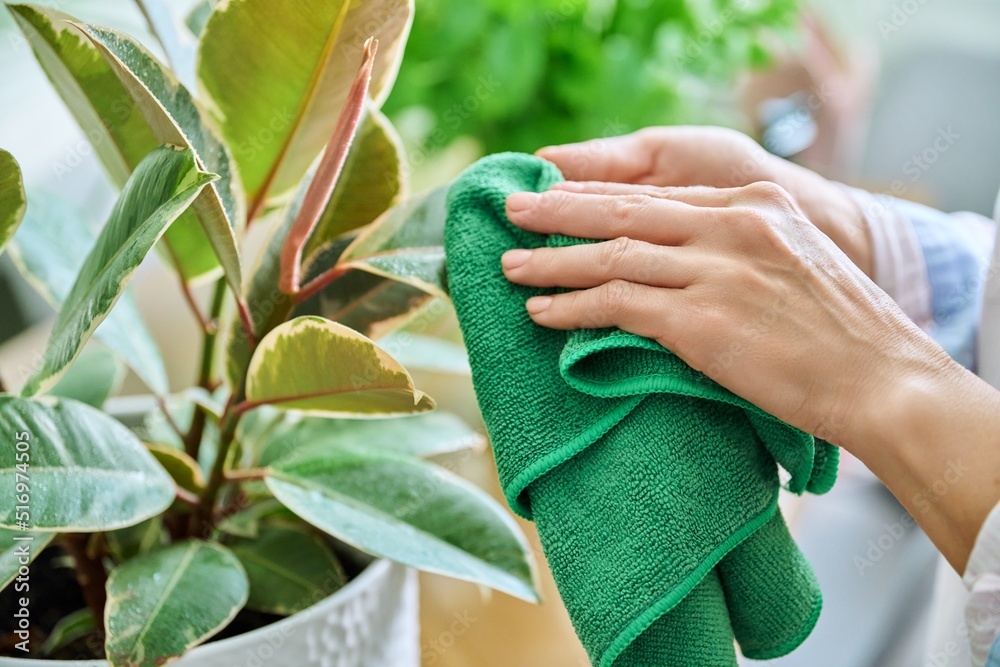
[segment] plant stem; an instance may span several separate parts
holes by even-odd
[[[164,248],[181,284],[181,290],[186,302],[202,329],[207,332],[208,323],[206,319],[199,308],[189,285],[184,277],[179,260],[169,245],[165,243]]]
[[[188,504],[195,506],[199,503],[199,497],[195,494],[179,486],[175,486],[175,495],[177,499]]]
[[[169,426],[183,442],[185,434],[174,419],[169,410],[166,400],[163,396],[157,395],[156,394],[155,399],[160,410],[165,420]]]
[[[233,406],[242,401],[245,389],[241,386],[236,394],[230,398],[220,422],[220,432],[218,450],[205,489],[201,495],[197,505],[192,513],[189,528],[190,535],[194,537],[206,537],[211,527],[213,511],[220,489],[225,479],[225,466],[231,446],[235,439],[235,434],[241,415],[233,410]]]
[[[239,483],[244,481],[259,480],[263,479],[268,474],[268,469],[264,468],[250,468],[248,469],[231,471],[224,474],[224,483]]]
[[[219,320],[225,299],[227,283],[224,277],[216,282],[209,315],[210,319],[203,335],[201,360],[197,382],[199,386],[209,392],[213,390],[213,375],[219,326]],[[207,412],[204,407],[196,405],[191,425],[187,433],[183,438],[185,451],[188,455],[197,460],[200,447],[207,419]]]
[[[87,547],[89,538],[88,534],[71,533],[62,535],[60,543],[64,549],[74,560],[76,578],[82,592],[86,604],[94,618],[95,626],[99,632],[103,632],[104,612],[106,601],[106,592],[105,587],[107,576],[99,555],[95,557],[90,554]]]
[[[257,345],[258,340],[255,333],[252,319],[246,303],[238,293],[236,299],[236,304],[241,321],[249,342],[253,346]]]
[[[180,280],[182,288],[182,293],[190,309],[198,322],[201,329],[207,334],[212,330],[212,322],[202,312],[188,282],[182,276]]]
[[[331,283],[345,274],[349,269],[335,265],[318,276],[301,288],[293,297],[294,303],[301,303],[318,293]]]

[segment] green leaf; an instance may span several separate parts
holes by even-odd
[[[130,560],[112,571],[107,583],[108,600],[105,617],[106,633],[105,650],[111,667],[158,667],[215,634],[227,625],[244,605],[248,596],[248,580],[240,561],[228,550],[219,545],[196,541],[188,541]]]
[[[42,655],[49,656],[73,642],[89,635],[95,630],[96,626],[92,612],[87,608],[83,608],[69,614],[60,619],[52,629],[46,638],[41,648]]]
[[[199,386],[192,386],[183,391],[184,397],[188,399],[194,404],[204,409],[214,420],[218,421],[224,413],[225,403],[228,399],[230,392],[229,388],[221,384],[214,392],[210,392],[206,389]]]
[[[83,216],[58,196],[33,192],[32,200],[20,229],[10,245],[10,255],[20,273],[53,308],[60,310],[77,276],[96,240]],[[127,289],[117,304],[97,330],[94,335],[129,366],[154,393],[162,395],[168,393],[168,380],[161,354],[143,320],[132,294]]]
[[[27,204],[19,165],[10,153],[0,148],[0,252],[17,229],[24,215]]]
[[[317,317],[306,316],[294,319],[277,327],[261,341],[251,361],[246,381],[246,394],[251,406],[270,405],[284,409],[294,409],[336,416],[365,416],[370,417],[400,415],[426,411],[435,407],[432,399],[414,388],[412,379],[403,367],[369,339],[342,325]]]
[[[306,247],[304,255],[308,263],[318,250],[344,234],[369,224],[394,205],[406,192],[406,182],[402,162],[403,148],[398,135],[388,119],[376,109],[370,107],[362,120],[336,187]]]
[[[57,318],[39,369],[28,382],[22,393],[30,395],[51,386],[73,361],[91,335],[115,305],[135,270],[169,225],[191,203],[201,190],[214,176],[198,170],[192,151],[162,146],[148,155],[138,166],[126,185],[95,245],[87,257]]]
[[[447,298],[443,242],[447,192],[448,188],[442,186],[421,197],[404,202],[390,209],[357,237],[341,256],[338,263],[343,268],[355,268],[408,284],[433,296]]]
[[[356,139],[352,145],[337,185],[321,216],[306,252],[305,271],[313,277],[323,269],[331,267],[349,242],[344,235],[372,222],[393,204],[404,190],[404,180],[394,132],[378,111],[370,111],[363,120]],[[280,256],[284,241],[298,213],[312,180],[311,172],[303,180],[294,200],[288,207],[281,222],[275,226],[255,267],[245,295],[255,330],[260,338],[291,316],[294,306],[292,299],[279,288]],[[252,350],[239,322],[234,322],[227,349],[226,371],[232,386],[238,386],[250,360]],[[309,249],[321,239],[324,249],[322,253]]]
[[[351,270],[335,281],[320,294],[319,311],[322,316],[341,323],[374,339],[378,339],[409,322],[425,308],[430,308],[441,302],[426,292],[411,285],[361,270]]]
[[[10,435],[10,444],[0,449],[0,494],[11,499],[26,492],[17,489],[20,474],[29,478],[29,528],[42,531],[87,532],[110,530],[136,524],[165,510],[174,499],[174,484],[170,477],[127,428],[106,414],[70,399],[30,399],[0,395],[0,431]],[[14,502],[0,504],[0,527],[17,528],[20,518]]]
[[[202,190],[192,207],[202,224],[209,241],[223,267],[228,280],[237,291],[243,286],[239,254],[235,233],[243,226],[243,202],[228,149],[207,125],[187,89],[177,81],[173,74],[140,45],[129,37],[111,29],[93,25],[81,26],[132,97],[160,143],[186,147],[193,150],[200,169],[218,175],[218,180]]]
[[[412,459],[331,449],[319,457],[294,461],[276,466],[266,480],[275,497],[308,522],[343,541],[369,553],[425,570],[479,583],[530,601],[536,601],[529,546],[511,517],[485,492],[439,467]]]
[[[356,449],[418,457],[428,457],[484,445],[485,439],[456,415],[438,410],[431,412],[385,420],[332,419],[284,412],[269,408],[262,408],[247,416],[256,418],[241,424],[240,441],[251,452],[254,466],[268,466],[276,463],[311,457],[333,448]]]
[[[165,544],[166,535],[161,517],[157,516],[134,525],[111,531],[104,532],[104,536],[111,554],[117,561],[121,562],[149,552]]]
[[[213,101],[212,110],[235,156],[248,197],[254,202],[281,196],[296,187],[331,135],[361,57],[363,42],[373,34],[380,44],[370,91],[378,107],[389,91],[399,66],[412,15],[412,0],[369,0],[361,3],[348,0],[300,0],[293,11],[267,0],[234,0],[220,6],[207,21],[199,49],[198,74],[205,96]]]
[[[140,433],[140,437],[147,442],[169,446],[178,449],[184,449],[184,443],[169,421],[164,416],[161,410],[153,410],[145,415]],[[190,429],[196,408],[197,393],[190,389],[178,394],[173,394],[166,398],[166,407],[174,422],[183,433]],[[211,418],[206,422],[203,436],[199,448],[198,462],[204,473],[211,469],[218,446],[218,422]]]
[[[103,347],[86,348],[69,369],[47,393],[56,396],[75,399],[99,409],[109,397],[118,390],[124,377],[124,367],[110,351]]]
[[[27,566],[42,552],[55,536],[55,533],[42,533],[0,528],[0,590],[6,588],[18,575],[21,566]]]
[[[254,538],[260,534],[261,526],[266,522],[274,523],[283,522],[299,522],[300,520],[297,516],[272,497],[252,504],[245,509],[222,519],[217,526],[219,530],[235,537]]]
[[[132,101],[97,51],[70,22],[75,18],[54,9],[26,4],[7,6],[30,45],[43,69],[92,144],[114,183],[123,186],[133,169],[147,153],[159,145]]]
[[[304,610],[320,599],[340,589],[347,580],[338,560],[326,543],[313,533],[294,526],[263,526],[255,539],[236,539],[228,546],[245,567],[250,585],[250,591],[247,608],[271,614],[288,615]]]
[[[447,299],[445,272],[445,257],[443,248],[413,248],[404,250],[390,251],[385,253],[353,261],[345,262],[344,267],[358,268],[383,277],[408,284],[432,296]]]
[[[437,297],[446,298],[447,287],[444,267],[443,232],[446,210],[447,187],[441,187],[419,197],[401,203],[388,210],[355,238],[345,250],[338,252],[334,261],[345,273],[320,293],[319,311],[323,316],[346,325],[370,337],[377,338],[404,324]],[[326,262],[321,252],[313,265],[321,265]]]
[[[200,0],[191,10],[185,20],[186,25],[194,35],[200,37],[209,18],[214,10],[216,4],[215,0]]]
[[[166,445],[147,443],[146,447],[167,472],[178,486],[192,493],[198,493],[205,487],[205,477],[198,463],[182,450]]]
[[[40,64],[99,157],[114,184],[123,187],[132,171],[148,153],[160,145],[131,97],[95,47],[76,26],[77,19],[58,10],[32,5],[7,5],[33,50]],[[166,234],[162,250],[186,281],[200,278],[217,271],[219,264],[193,211],[182,215]],[[60,177],[71,168],[57,162],[53,168]]]
[[[380,340],[379,344],[408,369],[415,369],[461,376],[471,376],[471,370],[465,348],[458,344],[435,337],[412,333],[404,330],[394,332]]]
[[[280,256],[285,238],[294,220],[294,215],[287,215],[282,221],[274,226],[254,269],[248,285],[244,292],[254,331],[261,337],[289,318],[294,308],[292,298],[277,287],[280,274]],[[253,353],[253,349],[242,323],[234,319],[230,326],[227,342],[225,367],[230,386],[237,387],[241,384]]]

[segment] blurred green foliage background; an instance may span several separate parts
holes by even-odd
[[[796,24],[798,0],[417,0],[414,26],[396,86],[384,110],[396,119],[409,143],[428,156],[440,151],[461,135],[477,139],[483,153],[510,150],[532,151],[544,145],[624,133],[650,125],[695,122],[734,123],[725,106],[725,92],[737,73],[766,62],[769,40],[789,36]]]

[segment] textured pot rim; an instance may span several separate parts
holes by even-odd
[[[360,574],[336,591],[303,610],[274,622],[244,633],[215,642],[203,644],[188,651],[185,655],[196,655],[209,649],[213,652],[222,652],[226,649],[274,631],[281,632],[283,628],[294,625],[309,617],[313,613],[329,606],[346,602],[362,594],[369,585],[386,576],[393,563],[385,559],[375,559]]]
[[[386,576],[392,567],[403,567],[382,557],[367,565],[363,571],[341,588],[307,608],[290,616],[247,632],[215,642],[200,645],[186,652],[183,657],[195,658],[200,655],[224,653],[229,649],[239,650],[244,647],[245,643],[260,639],[276,631],[280,633],[286,628],[303,622],[314,613],[333,605],[345,603],[362,594],[370,586]],[[56,665],[75,665],[81,667],[88,667],[92,665],[108,665],[105,659],[65,660],[54,660],[0,656],[0,667],[4,665],[16,665],[20,667],[40,667]]]

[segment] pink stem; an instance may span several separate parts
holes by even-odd
[[[378,43],[372,36],[365,42],[362,63],[351,87],[333,133],[328,143],[321,161],[307,191],[296,218],[282,248],[279,287],[286,294],[294,295],[300,290],[301,265],[303,250],[335,188],[364,110],[374,59]]]
[[[243,327],[251,345],[255,346],[258,341],[254,329],[253,324],[246,301],[239,295],[237,295],[236,304]]]
[[[296,292],[294,302],[301,303],[318,293],[331,283],[345,274],[348,269],[335,265],[302,287]]]

